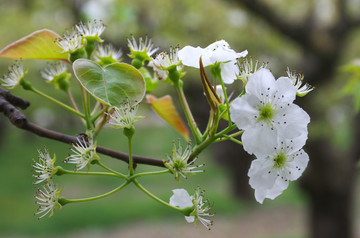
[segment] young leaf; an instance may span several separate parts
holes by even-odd
[[[58,34],[50,30],[44,29],[35,32],[29,35],[24,37],[17,41],[7,46],[2,50],[0,52],[0,58],[19,59],[28,59],[51,60],[61,60],[68,61],[68,53],[61,53],[62,49],[55,43],[55,40],[60,37]]]
[[[119,107],[123,102],[129,100],[130,105],[134,105],[140,102],[144,98],[146,88],[144,79],[141,73],[137,69],[130,65],[123,63],[115,63],[102,67],[98,64],[90,60],[84,59],[78,59],[73,64],[74,74],[84,88],[99,101],[107,105]]]
[[[221,102],[214,88],[211,84],[206,75],[204,67],[203,66],[202,59],[200,56],[200,72],[201,80],[206,97],[209,104],[212,110],[216,111]]]
[[[176,109],[176,108],[173,103],[171,96],[167,95],[163,97],[159,98],[154,97],[156,96],[150,95],[148,94],[146,97],[150,105],[155,112],[162,118],[167,122],[176,130],[188,141],[189,141],[189,133],[179,114]]]

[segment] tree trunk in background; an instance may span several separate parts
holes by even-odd
[[[243,147],[234,143],[230,141],[225,141],[215,145],[216,153],[216,161],[227,168],[229,172],[232,179],[232,190],[235,196],[243,200],[248,201],[254,201],[254,193],[253,189],[249,186],[249,178],[247,175],[251,162],[251,157],[248,153],[244,151]]]

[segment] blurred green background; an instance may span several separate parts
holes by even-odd
[[[129,186],[112,196],[95,202],[65,206],[52,217],[39,220],[33,215],[36,208],[33,197],[36,188],[32,184],[31,160],[37,157],[36,149],[46,145],[51,154],[55,153],[60,163],[70,152],[69,145],[49,141],[13,127],[5,117],[1,116],[0,152],[0,237],[197,237],[205,235],[209,237],[243,237],[247,238],[294,237],[310,237],[312,233],[309,206],[310,196],[299,188],[297,182],[291,183],[289,188],[274,201],[268,200],[262,205],[234,196],[233,177],[221,160],[214,160],[214,146],[201,155],[197,161],[206,163],[206,172],[190,177],[179,184],[170,175],[161,175],[142,180],[146,186],[166,201],[172,194],[171,189],[185,188],[190,192],[199,185],[206,190],[206,198],[214,202],[215,224],[211,232],[200,226],[196,228],[191,224],[187,224],[182,215],[158,204],[133,186]],[[14,41],[39,29],[51,29],[60,34],[81,20],[102,19],[107,26],[102,38],[123,50],[125,61],[127,52],[127,38],[132,34],[136,37],[147,35],[152,37],[154,44],[164,51],[171,46],[199,45],[203,47],[217,40],[224,39],[238,52],[247,49],[251,58],[267,62],[276,76],[284,76],[287,66],[302,73],[301,61],[304,57],[304,50],[292,39],[277,31],[246,7],[237,3],[243,1],[200,0],[167,1],[163,0],[123,0],[90,1],[2,0],[0,4],[0,49]],[[355,28],[347,36],[338,61],[327,69],[332,72],[327,83],[310,82],[318,88],[310,94],[305,108],[315,105],[322,118],[311,122],[309,129],[309,141],[326,137],[338,153],[345,155],[354,141],[355,114],[351,98],[343,95],[341,91],[350,76],[339,71],[338,67],[360,56],[360,32]],[[339,1],[323,0],[319,1],[271,0],[259,2],[273,8],[282,20],[296,25],[308,17],[315,17],[318,29],[327,29],[338,19],[337,10]],[[134,140],[134,150],[136,154],[165,159],[165,154],[171,152],[172,142],[181,136],[145,107],[140,112],[149,117],[145,122],[140,122]],[[45,127],[73,135],[82,132],[81,124],[69,114],[39,97],[21,89],[16,89],[12,92],[30,101],[31,105],[25,112],[29,119]],[[56,182],[64,186],[64,195],[73,198],[91,196],[108,191],[118,185],[117,179],[63,176],[55,178]],[[29,78],[33,84],[57,98],[67,101],[66,96],[55,90],[41,78],[39,72],[46,62],[34,61],[24,61],[25,66],[30,69]],[[126,141],[120,132],[106,129],[100,135],[98,144],[126,151]],[[185,78],[185,92],[202,95],[199,76],[196,70],[189,69]],[[352,188],[353,194],[351,203],[355,203],[350,223],[359,226],[359,186],[357,182]],[[360,4],[358,0],[348,1],[347,14],[356,17]],[[125,171],[126,164],[103,156],[103,163]],[[167,85],[160,85],[156,95],[174,94],[173,89]],[[12,60],[0,59],[0,71],[5,73]],[[138,171],[152,169],[147,166],[139,166]],[[360,235],[359,230],[354,229],[352,235]],[[199,101],[205,105],[205,100]]]

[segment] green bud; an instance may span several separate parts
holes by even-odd
[[[153,78],[147,69],[143,67],[142,66],[139,70],[143,76],[145,80],[146,84],[146,92],[150,92],[152,91],[158,86],[159,82],[158,78],[156,77]]]
[[[176,68],[176,67],[173,68],[168,70],[169,74],[168,72],[168,76],[170,79],[175,85],[179,83],[180,77],[180,73]]]
[[[32,90],[33,89],[32,84],[28,81],[24,79],[21,79],[20,83],[25,90]]]
[[[89,59],[91,55],[95,48],[95,39],[91,38],[86,38],[86,44],[85,49],[88,57]]]
[[[73,62],[78,59],[81,58],[83,58],[85,54],[85,50],[82,48],[80,49],[79,49],[75,51],[72,53],[70,53],[70,61]]]
[[[66,92],[69,90],[70,84],[70,83],[67,76],[71,76],[70,75],[66,73],[66,75],[61,74],[57,80],[56,78],[56,85],[62,90]]]
[[[135,132],[135,128],[136,127],[132,126],[129,128],[124,128],[123,130],[123,134],[130,139],[131,139]]]
[[[145,61],[138,59],[140,58],[134,58],[131,63],[132,65],[133,66],[138,69],[139,69],[143,66],[144,62]]]

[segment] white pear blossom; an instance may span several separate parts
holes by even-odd
[[[27,72],[27,71],[24,70],[23,62],[21,61],[16,61],[16,63],[8,67],[9,70],[10,71],[1,78],[2,83],[1,85],[6,88],[11,89],[15,88],[20,85]]]
[[[128,100],[125,100],[119,107],[115,107],[113,108],[113,112],[108,114],[110,117],[109,124],[113,126],[115,129],[126,128],[131,128],[134,124],[137,121],[143,118],[142,116],[136,116],[138,110],[139,104],[134,105],[132,106]]]
[[[154,60],[153,62],[154,66],[160,69],[165,70],[169,69],[171,67],[177,67],[178,71],[181,69],[181,62],[178,56],[179,48],[177,47],[173,48],[170,48],[170,53],[162,52],[159,54],[157,56]]]
[[[112,63],[120,61],[122,54],[122,53],[121,49],[117,50],[110,44],[102,45],[104,44],[98,44],[93,55],[93,58],[97,61],[103,61],[101,60],[107,61],[110,63]]]
[[[292,82],[293,84],[297,89],[297,96],[302,97],[304,96],[314,89],[314,87],[306,83],[304,85],[303,82],[304,76],[300,74],[297,74],[293,72],[292,73],[288,67],[287,71],[288,77]]]
[[[151,67],[155,73],[157,78],[160,80],[165,80],[167,78],[168,72],[165,70],[160,69],[154,65],[153,61],[155,61],[153,60],[148,62],[148,67]]]
[[[47,215],[52,216],[54,213],[56,208],[60,208],[62,207],[60,203],[59,202],[59,198],[61,194],[62,189],[58,189],[58,187],[52,183],[50,183],[43,186],[42,189],[38,189],[38,193],[35,196],[36,202],[39,206],[35,215],[39,215],[39,219]]]
[[[42,77],[48,81],[51,82],[55,79],[64,74],[65,75],[67,71],[66,63],[62,61],[57,61],[56,63],[50,64],[40,72]]]
[[[245,88],[246,93],[241,97],[236,99],[231,103],[230,112],[231,120],[236,124],[239,129],[244,130],[242,137],[244,149],[250,154],[260,150],[267,144],[275,140],[279,136],[291,139],[300,136],[307,136],[307,125],[310,121],[310,118],[306,112],[298,106],[292,103],[296,96],[296,88],[289,79],[283,77],[276,80],[272,74],[268,69],[261,69],[250,76],[247,84]]]
[[[101,22],[103,21],[92,20],[94,21],[89,21],[86,23],[81,22],[75,25],[76,28],[83,38],[93,38],[101,42],[104,40],[101,40],[100,36],[105,29],[107,27]]]
[[[67,157],[63,162],[68,163],[75,164],[75,171],[80,170],[87,166],[90,166],[90,163],[95,160],[99,160],[99,158],[97,154],[96,153],[96,141],[94,144],[92,137],[90,136],[87,140],[83,137],[78,137],[77,139],[78,143],[74,144],[73,143],[73,148],[71,149],[74,154]]]
[[[151,56],[160,48],[154,48],[154,46],[151,39],[150,39],[146,36],[144,41],[142,37],[139,38],[139,42],[138,44],[136,40],[133,35],[132,37],[132,40],[128,39],[128,45],[130,49],[131,53],[131,54],[128,56],[132,58],[141,57],[146,60],[151,60]]]
[[[32,165],[34,168],[34,172],[38,173],[39,174],[35,175],[32,176],[39,180],[34,182],[34,184],[38,184],[44,181],[45,181],[49,182],[53,175],[57,172],[58,168],[55,168],[54,164],[56,160],[55,156],[54,154],[54,158],[51,158],[47,149],[45,148],[44,147],[44,152],[40,150],[38,150],[39,156],[39,162],[33,160],[34,164]]]
[[[174,47],[176,48],[170,48],[170,50],[169,54],[165,52],[162,52],[156,56],[156,57],[153,61],[149,62],[152,63],[154,69],[160,79],[166,79],[168,74],[168,70],[176,69],[176,70],[180,72],[182,68],[181,62],[178,56],[179,47]]]
[[[62,38],[58,38],[55,42],[63,51],[61,52],[66,53],[73,53],[79,49],[80,49],[83,47],[82,40],[82,36],[74,29],[70,30],[72,31],[66,31],[68,32],[64,33]]]
[[[252,59],[245,58],[241,63],[240,61],[238,62],[239,72],[238,76],[243,82],[245,86],[250,76],[259,70],[263,68],[267,68],[267,63],[264,62],[261,64],[257,61],[256,60],[254,64]]]
[[[195,192],[194,196],[190,196],[185,189],[176,189],[172,190],[174,195],[170,198],[170,205],[178,207],[182,209],[187,208],[193,207],[194,209],[190,214],[190,216],[185,216],[186,221],[189,223],[193,223],[197,224],[197,221],[200,221],[208,230],[213,225],[213,221],[206,218],[213,216],[213,214],[209,212],[211,208],[209,204],[208,200],[204,201],[203,202],[204,192],[197,188]]]
[[[293,181],[299,178],[307,166],[309,159],[309,157],[305,151],[301,149],[307,139],[301,136],[293,139],[284,139],[278,138],[275,145],[272,143],[265,145],[262,151],[257,151],[255,154],[257,159],[253,160],[250,168],[248,174],[250,178],[249,182],[252,188],[255,189],[255,199],[262,204],[265,198],[273,199],[279,195],[288,187],[289,181]]]
[[[204,172],[204,170],[194,170],[200,167],[204,166],[204,164],[196,165],[198,166],[193,166],[193,165],[196,160],[196,158],[191,161],[189,161],[189,160],[191,153],[191,146],[192,145],[188,144],[183,153],[183,151],[182,147],[179,140],[179,147],[174,144],[171,156],[167,155],[168,159],[164,164],[175,176],[176,180],[180,181],[180,176],[184,177],[185,179],[187,178],[186,174],[191,174],[199,172]]]
[[[244,57],[248,54],[247,50],[238,53],[231,49],[228,43],[224,40],[220,40],[211,44],[205,48],[198,47],[186,46],[178,52],[179,59],[182,61],[183,65],[189,66],[191,67],[200,68],[199,61],[201,56],[202,62],[204,67],[218,63],[220,63],[222,81],[227,84],[231,84],[237,77],[235,76],[239,73],[239,69],[237,65],[237,58]]]

